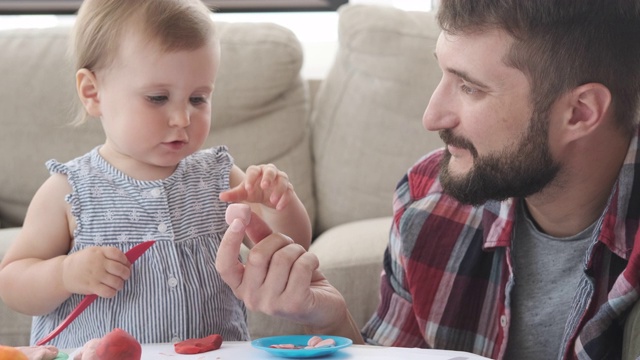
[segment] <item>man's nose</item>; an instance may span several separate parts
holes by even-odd
[[[433,93],[423,115],[422,122],[424,128],[429,131],[438,131],[455,127],[458,121],[458,116],[456,112],[456,107],[452,94],[448,94],[446,89],[442,82],[441,82]]]

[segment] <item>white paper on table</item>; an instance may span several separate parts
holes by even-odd
[[[317,358],[330,360],[347,359],[375,359],[430,360],[488,360],[488,358],[465,352],[441,350],[432,350],[413,348],[395,348],[366,345],[353,345],[329,356]],[[173,344],[166,343],[162,344],[143,344],[142,360],[259,360],[263,359],[272,360],[285,358],[274,356],[262,350],[252,347],[250,342],[237,342],[229,341],[223,343],[221,348],[217,350],[199,354],[187,355],[177,354],[174,350]],[[78,351],[70,353],[69,359],[73,359]]]
[[[454,351],[442,350],[431,350],[412,348],[384,348],[378,351],[381,355],[381,358],[390,359],[389,355],[397,356],[401,356],[405,359],[418,359],[441,360],[487,360],[487,358],[471,353]]]

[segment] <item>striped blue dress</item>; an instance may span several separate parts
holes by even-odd
[[[99,155],[97,147],[85,155],[63,164],[51,159],[46,165],[50,172],[66,174],[73,191],[66,199],[77,222],[71,253],[93,246],[113,246],[125,251],[142,242],[153,239],[157,242],[133,264],[131,277],[120,292],[112,299],[99,298],[91,305],[66,329],[49,343],[60,348],[78,348],[91,339],[101,337],[116,327],[129,332],[141,343],[174,342],[190,338],[199,338],[215,333],[221,334],[224,340],[249,340],[246,319],[246,309],[222,280],[215,269],[216,254],[223,234],[227,227],[224,217],[227,204],[218,199],[219,192],[229,188],[229,174],[233,161],[225,146],[200,151],[181,161],[174,173],[164,180],[150,181],[135,180],[113,167]],[[31,335],[32,344],[51,332],[85,296],[74,294],[49,315],[34,317]]]

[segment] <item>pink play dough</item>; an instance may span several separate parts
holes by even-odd
[[[230,225],[235,219],[239,219],[245,226],[248,225],[251,219],[251,209],[249,205],[237,203],[229,205],[225,215],[226,222]]]

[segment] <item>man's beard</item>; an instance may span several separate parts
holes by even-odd
[[[445,143],[468,150],[472,155],[474,162],[468,173],[461,175],[452,174],[449,169],[449,162],[452,155],[446,148],[441,162],[440,173],[440,180],[445,192],[464,204],[480,205],[489,200],[501,201],[511,197],[526,197],[542,190],[555,178],[560,169],[560,164],[553,159],[549,149],[548,136],[549,121],[546,115],[536,111],[532,116],[527,131],[518,142],[496,153],[480,156],[474,146],[467,140],[456,136],[448,129],[440,131],[440,136]]]

